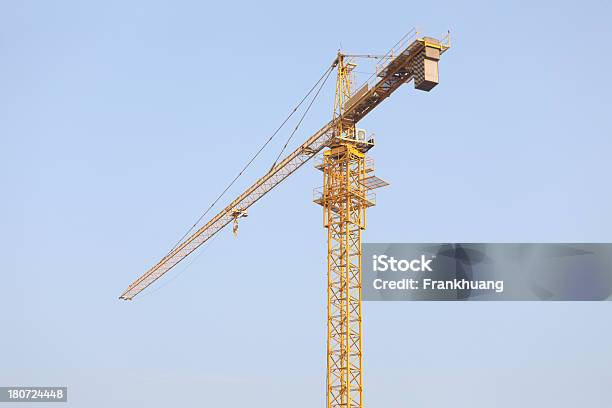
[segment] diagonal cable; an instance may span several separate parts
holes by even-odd
[[[316,93],[315,98],[319,93],[324,83],[326,82],[334,67],[333,63],[323,74],[300,101],[280,125],[241,170],[236,176],[225,188],[181,238],[175,243],[171,250],[175,249],[191,232],[235,183],[250,166],[253,162],[273,139],[311,94],[319,84],[323,81],[323,83]],[[291,138],[297,129],[297,126],[281,151],[281,155],[285,149]],[[308,106],[306,113],[314,101],[314,98]],[[301,123],[305,115],[302,116],[299,123]],[[277,158],[274,165],[276,165],[278,158]]]

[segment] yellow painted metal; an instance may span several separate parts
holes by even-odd
[[[353,77],[353,73],[352,72],[356,65],[349,61],[347,61],[345,56],[339,52],[337,59],[337,76],[335,96],[334,100],[333,123],[335,123],[335,136],[339,138],[354,139],[355,127],[354,122],[350,121],[347,122],[343,115],[346,104],[351,97],[351,88]]]
[[[362,323],[361,232],[366,226],[366,209],[374,203],[368,199],[368,188],[365,181],[368,172],[365,151],[373,145],[364,141],[358,141],[355,137],[355,123],[344,116],[345,103],[351,96],[351,72],[354,65],[345,64],[344,56],[338,54],[338,62],[336,90],[333,116],[335,125],[333,130],[334,140],[329,150],[324,151],[322,164],[316,167],[324,173],[324,184],[320,196],[315,196],[315,202],[323,206],[324,218],[324,225],[327,229],[328,240],[327,255],[328,277],[327,292],[327,408],[361,408],[363,400],[362,351]]]
[[[361,290],[361,231],[366,227],[366,207],[373,205],[368,199],[365,185],[361,182],[365,176],[365,155],[349,142],[341,142],[325,152],[323,165],[324,179],[323,198],[324,224],[327,229],[328,241],[328,281],[327,380],[327,408],[362,408],[362,313]]]

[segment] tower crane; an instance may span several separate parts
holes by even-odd
[[[231,222],[236,233],[239,218],[247,217],[249,207],[282,182],[309,160],[324,151],[315,167],[323,172],[323,186],[315,189],[313,201],[323,207],[324,223],[327,233],[327,378],[326,386],[327,408],[361,408],[363,404],[362,359],[362,314],[361,237],[366,225],[366,209],[375,205],[375,196],[372,190],[389,184],[374,175],[373,161],[365,155],[374,145],[374,140],[368,137],[366,132],[356,127],[357,123],[403,84],[413,81],[415,89],[429,91],[438,84],[438,63],[441,55],[450,48],[450,33],[441,39],[420,36],[413,28],[384,56],[337,54],[332,66],[337,72],[333,118],[272,168],[216,215],[189,236],[185,237],[163,258],[135,281],[120,295],[120,299],[131,300],[175,266]],[[353,89],[353,71],[356,66],[352,58],[360,56],[380,58],[374,74],[358,89]]]

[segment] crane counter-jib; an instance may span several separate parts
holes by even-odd
[[[333,131],[336,121],[330,121],[234,200],[207,223],[185,239],[156,264],[129,286],[121,295],[121,299],[130,300],[162,276],[233,220],[235,211],[244,211],[284,180],[329,144],[334,138]],[[414,79],[416,88],[428,91],[437,84],[437,65],[441,52],[442,54],[449,46],[433,38],[416,38],[378,70],[372,84],[368,83],[359,88],[345,104],[342,117],[336,119],[355,124],[395,91],[401,85]]]

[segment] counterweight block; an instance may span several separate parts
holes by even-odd
[[[435,87],[439,82],[438,60],[439,62],[442,47],[439,41],[428,37],[423,38],[424,47],[413,61],[414,87],[419,90],[429,91]]]

